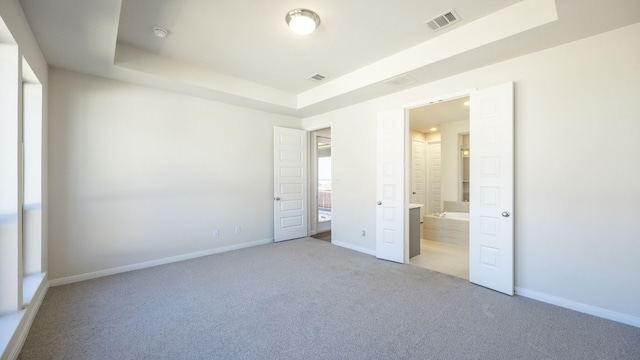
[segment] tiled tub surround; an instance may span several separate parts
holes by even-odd
[[[443,216],[436,214],[431,214],[424,216],[423,227],[423,239],[442,242],[454,245],[468,247],[469,245],[469,224],[468,213],[444,212]]]
[[[443,211],[448,212],[456,212],[469,213],[469,202],[448,201],[444,201],[443,204]]]

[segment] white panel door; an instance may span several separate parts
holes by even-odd
[[[307,208],[308,191],[307,170],[308,157],[307,152],[307,132],[303,130],[274,127],[274,241],[280,241],[304,237],[308,236],[307,229],[308,219]]]
[[[404,263],[405,259],[404,233],[405,227],[405,209],[404,205],[405,191],[405,174],[404,164],[405,138],[404,113],[403,109],[378,113],[377,124],[377,187],[376,236],[376,256],[381,259]]]
[[[411,190],[410,203],[425,205],[426,174],[425,163],[425,143],[420,139],[412,139],[411,182]],[[422,220],[424,209],[424,205],[420,210]]]
[[[471,93],[470,122],[471,139],[470,152],[470,265],[469,281],[509,295],[514,294],[514,264],[513,189],[514,173],[513,164],[513,82],[500,85]]]
[[[436,213],[442,211],[441,192],[441,142],[429,142],[427,146],[427,173],[428,180],[427,213],[430,214]]]

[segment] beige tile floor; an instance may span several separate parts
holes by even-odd
[[[410,264],[447,274],[468,280],[469,276],[469,251],[468,247],[457,246],[439,242],[421,239],[421,254],[410,259]]]

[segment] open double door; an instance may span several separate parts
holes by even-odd
[[[470,92],[470,113],[471,149],[470,182],[469,281],[510,295],[514,294],[513,185],[514,174],[513,165],[513,82]],[[408,130],[405,114],[406,108],[378,113],[377,163],[376,257],[400,263],[408,262],[408,193],[406,189],[408,176],[405,164],[407,146]]]
[[[470,183],[470,259],[469,278],[471,282],[511,295],[514,291],[513,192],[513,82],[469,93],[471,102],[470,109],[471,152]],[[381,259],[403,263],[408,261],[408,196],[405,190],[408,176],[405,164],[407,129],[404,108],[378,113],[377,169],[376,256]],[[308,236],[308,134],[303,130],[275,127],[274,132],[274,241],[280,241]]]

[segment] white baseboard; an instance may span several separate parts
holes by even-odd
[[[517,295],[529,298],[561,307],[599,317],[640,328],[640,317],[638,317],[627,314],[616,312],[611,310],[590,305],[539,292],[517,287],[515,290]]]
[[[358,246],[351,244],[333,240],[330,242],[334,245],[342,247],[356,251],[370,255],[375,256],[376,254],[375,250],[373,250]]]
[[[23,346],[31,327],[37,313],[47,292],[49,287],[46,274],[45,274],[33,297],[22,314],[20,321],[15,331],[4,352],[5,353],[0,353],[0,358],[3,360],[13,360],[17,358]]]
[[[114,268],[102,270],[94,272],[55,279],[49,281],[49,286],[53,287],[97,278],[146,268],[197,258],[239,249],[251,247],[265,244],[272,243],[274,239],[270,238],[239,244],[192,253],[155,260]]]

